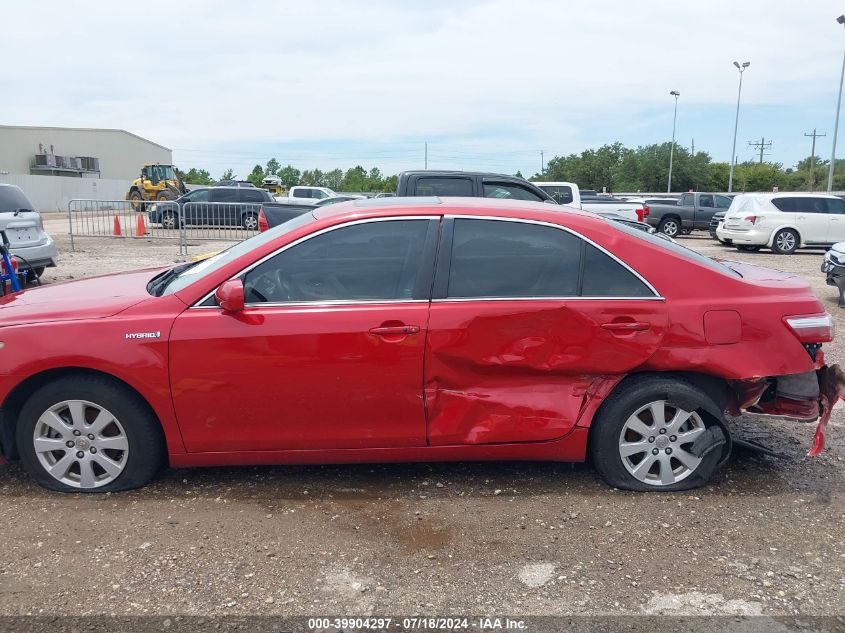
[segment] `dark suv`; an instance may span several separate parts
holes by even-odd
[[[164,228],[172,229],[178,226],[177,218],[181,208],[182,220],[185,225],[212,226],[241,226],[246,229],[254,231],[258,229],[258,217],[261,205],[275,202],[268,190],[252,187],[227,187],[215,186],[195,189],[177,199],[174,204],[168,203],[153,205],[149,214],[149,222],[159,224]]]

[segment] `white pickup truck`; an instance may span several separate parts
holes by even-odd
[[[637,221],[644,222],[649,213],[648,206],[640,202],[630,202],[610,196],[598,195],[582,196],[578,184],[567,182],[534,182],[532,183],[550,195],[560,204],[604,215],[614,215]]]
[[[288,191],[286,196],[275,196],[276,201],[281,203],[300,204],[315,204],[323,199],[336,197],[339,195],[328,187],[306,186],[293,186]]]

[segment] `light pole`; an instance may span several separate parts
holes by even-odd
[[[828,193],[832,191],[835,162],[837,136],[843,84],[843,78],[845,78],[845,57],[843,57],[843,64],[840,79],[840,83],[839,92],[832,143],[832,152],[829,170],[827,189]],[[837,19],[837,23],[845,25],[845,15],[840,15]]]
[[[750,62],[746,61],[741,64],[735,60],[733,64],[738,70],[740,74],[738,94],[733,141],[730,163],[730,167],[728,188],[728,192],[732,192],[732,185],[735,163],[735,151],[738,123],[738,119],[741,95],[742,77],[745,69],[750,66]]]
[[[673,161],[673,153],[675,142],[676,123],[678,100],[680,93],[674,90],[668,93],[675,98],[675,102],[673,122],[672,141],[670,149],[670,156],[667,194],[671,192],[672,173]]]

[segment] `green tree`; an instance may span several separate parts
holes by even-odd
[[[287,165],[277,171],[277,174],[288,189],[299,184],[300,184],[301,174],[299,170],[290,165]]]
[[[225,171],[224,172],[218,180],[232,180],[236,178],[234,171],[230,168]]]
[[[251,183],[257,187],[261,187],[265,174],[264,170],[260,165],[256,164],[253,169],[251,173],[247,176],[247,180]]]
[[[280,163],[274,158],[271,158],[267,163],[265,169],[264,168],[265,175],[277,175],[281,167]]]
[[[213,181],[208,171],[203,169],[192,168],[185,172],[177,171],[181,179],[188,184],[207,185],[211,185]]]
[[[337,168],[325,173],[323,179],[326,187],[328,187],[334,190],[340,190],[343,179],[343,170]]]

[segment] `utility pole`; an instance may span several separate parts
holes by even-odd
[[[803,133],[805,137],[812,137],[812,146],[809,170],[809,191],[814,191],[814,181],[815,159],[815,152],[816,138],[826,136],[826,134],[817,134],[814,127],[812,134]]]
[[[762,164],[764,155],[764,153],[771,148],[773,142],[769,141],[768,144],[765,140],[765,137],[762,137],[760,142],[752,141],[748,142],[749,147],[752,147],[760,152],[759,163]]]
[[[668,176],[667,193],[671,192],[672,171],[673,165],[673,157],[675,141],[676,122],[677,116],[678,99],[680,94],[678,91],[672,90],[669,94],[675,98],[673,121],[672,136],[672,140],[670,148],[669,175]]]
[[[545,173],[544,152],[543,150],[540,151],[541,163],[541,170],[540,172],[541,176]]]
[[[836,146],[839,120],[843,88],[843,80],[845,80],[845,57],[844,55],[842,68],[840,76],[840,81],[835,121],[834,131],[832,141],[832,150],[828,176],[827,191],[831,192],[833,187],[833,183],[836,155]],[[845,25],[845,13],[836,19],[839,24]]]
[[[428,167],[428,153],[427,142],[425,142],[424,159],[424,163],[426,171]]]
[[[691,156],[694,157],[695,155],[695,150],[694,139],[693,137],[691,144]]]

